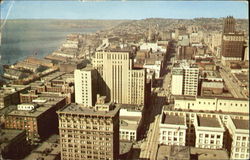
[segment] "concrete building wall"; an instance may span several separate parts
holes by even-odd
[[[229,151],[231,160],[236,159],[248,159],[250,158],[249,155],[249,126],[247,127],[237,128],[239,127],[235,125],[232,119],[232,117],[228,117],[227,123],[226,125],[228,129],[229,132],[227,142],[228,142],[227,146],[226,146]],[[249,124],[249,119],[248,122]],[[244,125],[243,123],[242,126]]]
[[[74,74],[75,84],[75,102],[79,104],[82,104],[86,106],[93,106],[95,105],[96,97],[96,90],[95,86],[98,84],[96,83],[97,75],[94,73],[96,72],[93,68],[91,69],[75,70]]]
[[[175,99],[175,104],[174,108],[179,109],[186,109],[197,110],[216,111],[228,112],[245,113],[249,113],[249,105],[248,100],[236,99],[229,99],[211,98],[198,98],[192,97],[194,98],[184,99]]]
[[[124,52],[96,52],[93,64],[97,70],[100,75],[98,82],[99,86],[99,90],[104,94],[113,102],[127,104],[144,104],[146,73],[144,69],[138,70],[132,68],[132,60],[130,56],[130,52]]]
[[[182,95],[183,93],[183,75],[172,75],[171,88],[171,93],[174,95]]]

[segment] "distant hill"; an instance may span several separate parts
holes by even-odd
[[[143,30],[148,29],[150,25],[151,26],[155,26],[158,25],[160,29],[169,30],[171,30],[177,28],[181,26],[185,26],[196,25],[201,26],[202,31],[203,30],[210,31],[222,31],[223,22],[223,18],[205,18],[185,19],[173,19],[155,18],[147,18],[149,19],[136,20],[124,22],[113,28],[115,30],[122,30],[129,27],[131,31],[132,30],[138,30],[138,26],[139,27]],[[248,32],[249,20],[247,19],[236,19],[237,24],[236,25],[237,30],[244,31]]]

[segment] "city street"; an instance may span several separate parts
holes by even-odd
[[[224,80],[227,87],[232,95],[236,98],[247,98],[246,96],[241,93],[241,88],[236,84],[238,83],[234,83],[230,78],[229,75],[224,69],[220,69],[220,71],[221,75]]]
[[[148,119],[149,123],[148,122],[149,126],[145,141],[143,141],[140,148],[141,148],[140,159],[143,159],[156,160],[157,153],[159,140],[159,125],[161,120],[160,117],[163,105],[165,104],[166,100],[165,96],[169,96],[171,93],[171,69],[171,65],[169,64],[164,68],[166,72],[164,73],[166,73],[163,77],[162,90],[158,91],[157,95],[162,95],[160,96],[156,96],[149,111],[150,115]]]
[[[156,100],[155,104],[151,113],[149,119],[151,122],[149,126],[149,127],[145,141],[141,144],[141,148],[140,159],[148,159],[153,160],[155,159],[158,147],[159,130],[160,116],[161,111],[164,103],[164,99],[162,98],[157,97]]]

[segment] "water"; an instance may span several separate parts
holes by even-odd
[[[66,35],[72,33],[81,33],[94,32],[103,28],[96,26],[98,27],[92,27],[84,28],[79,26],[78,22],[74,22],[61,20],[12,20],[7,22],[2,31],[2,43],[0,47],[0,53],[1,57],[0,62],[1,66],[7,64],[12,64],[16,62],[24,59],[29,56],[34,55],[39,58],[41,58],[51,53],[59,47],[66,39]],[[2,74],[2,67],[0,68],[0,74]],[[71,25],[75,23],[75,25]],[[37,54],[33,53],[37,52]]]

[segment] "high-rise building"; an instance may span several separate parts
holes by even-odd
[[[224,19],[223,32],[224,34],[229,33],[235,33],[236,30],[235,29],[236,22],[234,18],[232,16],[228,16],[228,17]]]
[[[132,104],[144,105],[145,97],[145,93],[146,73],[144,69],[133,69],[133,65],[132,56],[130,52],[124,51],[115,52],[115,51],[105,51],[101,52],[96,52],[93,63],[99,74],[98,81],[98,92],[103,95],[106,95],[108,100],[110,100],[115,103]]]
[[[89,160],[97,159],[102,160],[113,160],[118,159],[119,151],[119,107],[115,106],[111,103],[105,103],[105,99],[102,97],[98,97],[96,105],[93,107],[88,107],[78,104],[71,104],[67,106],[61,110],[57,112],[59,116],[59,127],[61,151],[61,160],[80,160],[82,159]]]
[[[191,95],[196,96],[198,93],[198,87],[199,71],[198,67],[194,65],[191,65],[183,61],[184,62],[179,63],[175,63],[172,72],[172,86],[171,90],[173,95]]]
[[[225,64],[225,61],[232,60],[243,60],[244,56],[244,46],[245,40],[244,35],[245,34],[236,32],[235,25],[236,23],[234,18],[232,17],[227,17],[224,21],[223,35],[222,38],[222,54],[221,58],[223,63]]]
[[[78,69],[74,71],[75,89],[75,102],[79,104],[83,104],[85,106],[94,106],[96,101],[97,92],[96,88],[97,84],[97,75],[96,71],[93,67],[89,66],[88,66],[83,69]]]

